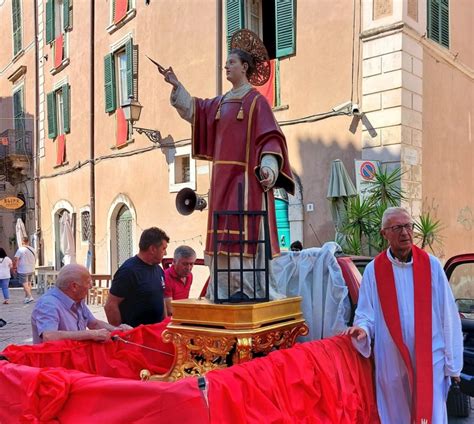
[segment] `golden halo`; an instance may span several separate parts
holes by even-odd
[[[254,58],[256,69],[250,76],[249,81],[253,86],[260,86],[265,84],[269,80],[271,71],[268,53],[265,46],[258,36],[257,34],[247,29],[241,29],[234,33],[232,36],[230,44],[230,49],[240,49],[250,54]]]

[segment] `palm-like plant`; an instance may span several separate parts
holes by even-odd
[[[427,245],[433,252],[435,243],[442,243],[442,238],[440,234],[439,234],[442,229],[442,226],[440,220],[437,220],[432,217],[429,212],[420,214],[418,222],[415,222],[415,231],[414,235],[415,239],[421,241],[421,248],[424,249]]]
[[[396,168],[390,172],[386,167],[382,167],[375,172],[373,180],[369,182],[369,198],[376,204],[384,205],[385,208],[399,205],[401,200],[406,199],[400,186],[400,181],[403,174],[400,168]]]
[[[403,173],[399,167],[389,172],[385,166],[375,172],[373,180],[369,184],[368,195],[364,198],[358,195],[347,200],[344,222],[338,231],[338,241],[345,252],[352,254],[364,254],[373,255],[387,248],[387,243],[380,233],[382,217],[387,207],[398,206],[402,200],[406,198],[400,185],[400,180]],[[429,247],[433,250],[435,244],[443,241],[439,233],[442,228],[439,220],[435,220],[428,212],[421,215],[419,219],[415,224],[415,239],[421,241],[421,248]]]

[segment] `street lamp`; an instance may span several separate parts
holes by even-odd
[[[128,103],[122,106],[125,118],[131,125],[132,133],[134,129],[139,134],[145,134],[149,139],[153,143],[160,145],[162,140],[162,137],[160,131],[152,129],[137,127],[133,126],[134,122],[138,121],[140,117],[142,106],[139,102],[132,97],[130,97]]]

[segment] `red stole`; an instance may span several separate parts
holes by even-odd
[[[403,340],[397,299],[397,295],[392,265],[387,256],[387,250],[375,257],[375,274],[378,293],[385,322],[392,338],[407,368],[412,396],[412,422],[419,424],[430,424],[432,419],[433,385],[432,338],[432,304],[431,281],[431,271],[429,255],[417,246],[412,246],[413,264],[415,327],[415,365],[412,364],[409,352]]]

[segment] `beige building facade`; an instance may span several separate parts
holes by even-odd
[[[25,110],[32,118],[36,157],[38,208],[32,208],[34,228],[41,242],[41,264],[60,268],[65,251],[60,241],[65,213],[71,222],[76,260],[89,265],[97,273],[113,273],[121,262],[136,252],[141,231],[153,225],[164,229],[171,238],[168,255],[180,244],[192,245],[201,257],[206,235],[207,210],[182,217],[175,209],[176,192],[187,186],[203,197],[208,192],[211,168],[208,162],[191,159],[190,127],[169,104],[170,85],[166,84],[146,55],[173,69],[192,96],[213,97],[230,89],[224,73],[228,35],[243,25],[261,34],[275,65],[272,102],[275,116],[287,138],[290,159],[297,182],[297,193],[285,199],[287,232],[284,247],[299,239],[308,247],[321,245],[335,236],[326,194],[331,162],[340,158],[353,178],[356,174],[355,159],[376,160],[404,169],[401,185],[407,194],[406,206],[416,215],[428,210],[444,224],[444,243],[439,252],[444,256],[472,250],[474,225],[474,180],[472,162],[473,68],[472,17],[469,0],[366,0],[353,2],[321,0],[110,0],[98,2],[82,0],[38,0],[34,3],[18,0],[22,8],[21,20],[25,37],[34,46],[15,62],[7,50],[0,53],[0,88],[2,116],[13,116],[3,99],[13,94],[13,84],[7,77],[25,62]],[[140,118],[133,126],[124,119],[123,105],[134,99],[143,106]],[[0,2],[0,19],[13,29],[12,0]],[[357,104],[374,129],[369,132],[362,121],[353,126],[352,106]],[[432,4],[439,5],[445,18],[439,17],[440,33],[432,23]],[[139,128],[158,130],[153,143]],[[38,37],[35,46],[35,11]]]

